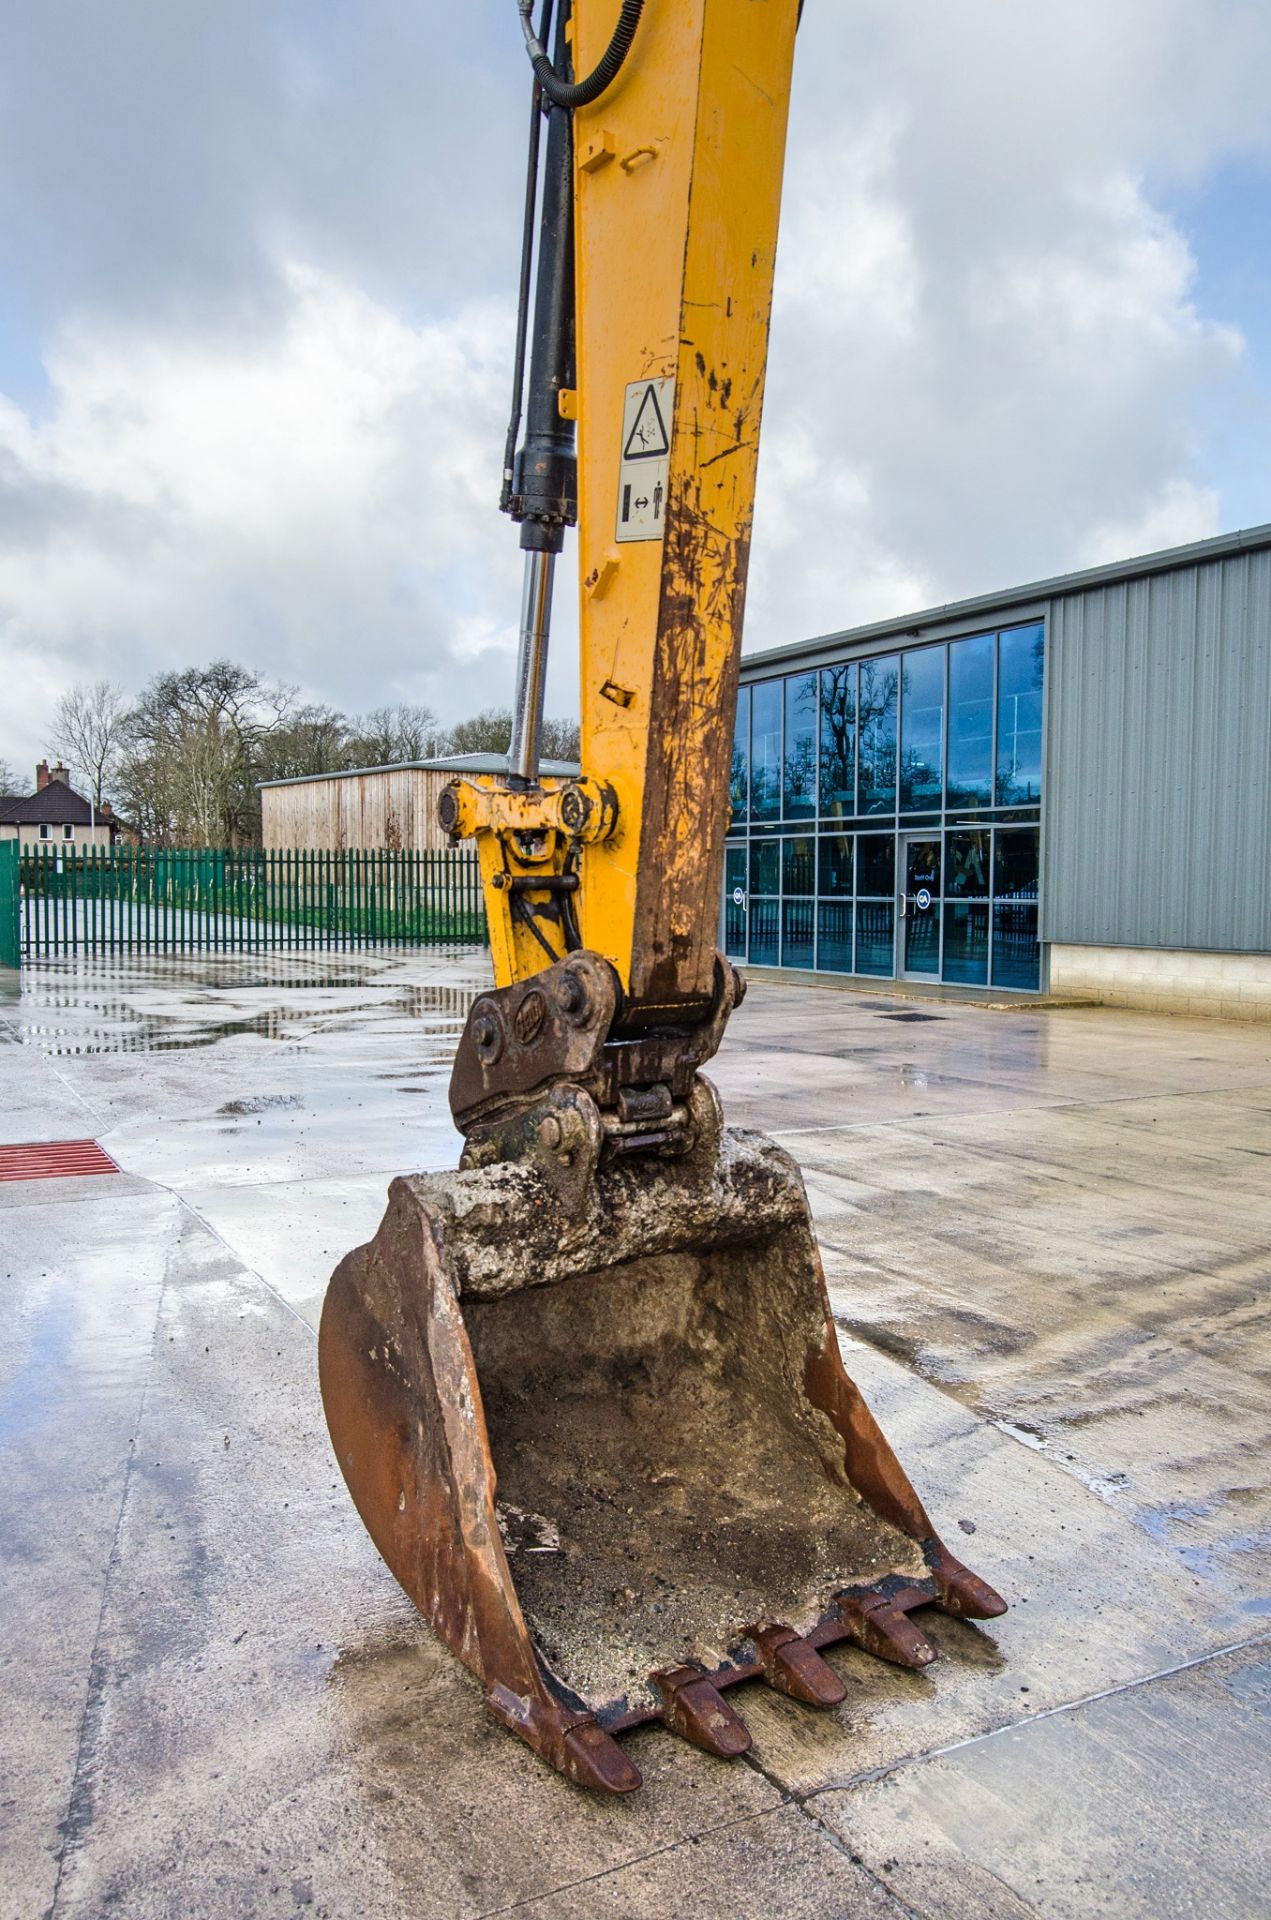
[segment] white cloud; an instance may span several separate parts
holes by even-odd
[[[1204,168],[1266,139],[1267,109],[1248,72],[1271,56],[1271,16],[1223,5],[1227,39],[1185,6],[1073,4],[1057,11],[979,3],[951,10],[864,3],[850,12],[808,9],[796,80],[748,621],[752,649],[1052,573],[1105,553],[1111,536],[1197,538],[1221,519],[1221,504],[1201,465],[1206,420],[1230,406],[1248,376],[1239,328],[1195,306],[1195,263],[1185,236],[1153,201],[1147,179]]]
[[[405,691],[452,712],[489,697],[489,685],[471,686],[461,663],[512,642],[517,604],[516,543],[494,512],[509,326],[506,313],[490,303],[465,304],[446,322],[414,327],[333,276],[289,262],[279,272],[287,296],[274,331],[242,340],[77,323],[64,329],[47,357],[52,399],[39,421],[6,404],[0,411],[0,462],[10,498],[44,499],[49,509],[0,554],[0,629],[8,646],[41,663],[41,698],[77,677],[113,672],[135,684],[154,670],[228,651],[356,707]]]
[[[1212,536],[1220,531],[1219,504],[1216,490],[1181,479],[1167,481],[1156,495],[1145,502],[1134,518],[1097,523],[1090,527],[1073,559],[1076,566],[1095,566],[1154,552]]]
[[[451,28],[371,0],[349,27],[326,9],[290,13],[285,31],[246,0],[231,0],[194,38],[125,3],[71,59],[58,3],[18,12],[0,140],[0,204],[10,228],[6,267],[27,289],[49,391],[0,403],[0,756],[26,763],[64,684],[105,674],[134,686],[159,667],[229,653],[349,708],[412,697],[450,715],[507,698],[520,587],[515,535],[495,512],[510,357],[524,70],[505,0],[474,0]],[[753,559],[748,645],[772,644],[1216,530],[1234,517],[1214,469],[1215,421],[1239,422],[1251,375],[1236,316],[1203,310],[1189,240],[1165,210],[1167,187],[1200,182],[1233,156],[1268,154],[1271,10],[1243,0],[1070,0],[1063,6],[812,0],[800,36]],[[572,685],[568,563],[557,614],[552,703],[563,711]]]

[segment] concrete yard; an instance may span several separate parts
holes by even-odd
[[[1265,1914],[1271,1882],[1271,1028],[1079,1008],[1000,1009],[756,982],[714,1071],[732,1121],[773,1131],[804,1166],[847,1360],[945,1536],[1011,1603],[985,1628],[920,1615],[945,1657],[920,1676],[836,1649],[848,1698],[821,1715],[753,1686],[737,1701],[756,1739],[746,1761],[725,1765],[654,1729],[630,1737],[646,1787],[621,1803],[579,1796],[485,1715],[478,1686],[435,1641],[376,1556],[334,1467],[316,1387],[314,1330],[329,1269],[377,1224],[389,1175],[455,1161],[445,1096],[449,1059],[485,957],[346,955],[37,965],[0,1010],[0,1143],[96,1137],[121,1174],[0,1184],[0,1702],[0,1913],[4,1920],[311,1915],[338,1920],[656,1915],[961,1920],[1161,1920]]]

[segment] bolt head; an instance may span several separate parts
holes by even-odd
[[[585,791],[577,787],[568,787],[562,793],[560,803],[560,815],[562,823],[568,831],[575,833],[582,831],[588,822],[591,810],[590,801]]]
[[[563,1138],[563,1131],[560,1119],[555,1113],[549,1113],[540,1121],[538,1129],[538,1139],[543,1148],[550,1152],[555,1152],[560,1148]]]
[[[588,998],[585,985],[576,972],[569,971],[562,975],[557,990],[557,1002],[562,1012],[569,1016],[577,1016],[585,1010]]]

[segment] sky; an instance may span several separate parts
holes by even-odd
[[[510,373],[528,82],[513,0],[116,0],[0,1],[0,758],[24,772],[48,748],[56,697],[76,682],[106,678],[133,692],[155,671],[230,656],[351,713],[406,699],[451,720],[510,699],[521,571],[516,532],[496,509]],[[1271,7],[1251,0],[807,0],[797,51],[746,630],[750,651],[1271,519],[1271,103]],[[568,572],[556,615],[548,710],[569,713],[576,697],[576,621]]]

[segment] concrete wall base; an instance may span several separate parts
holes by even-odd
[[[1271,1023],[1271,955],[1053,944],[1050,948],[1050,995],[1163,1012]]]

